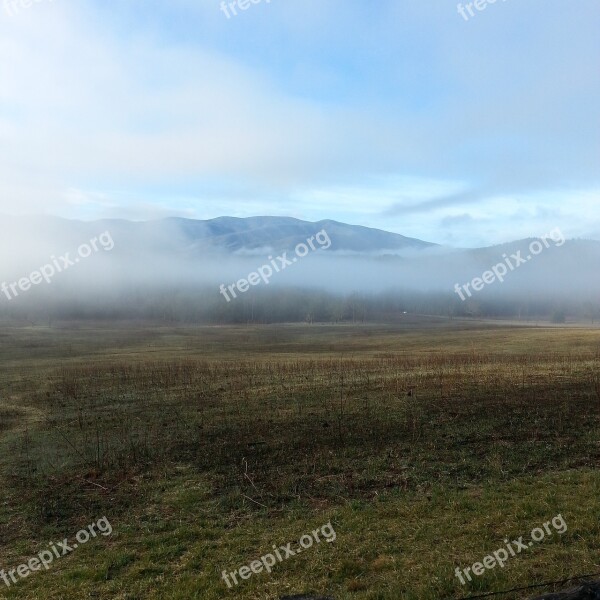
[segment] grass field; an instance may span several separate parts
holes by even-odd
[[[0,568],[11,570],[49,546],[106,515],[114,533],[93,540],[9,588],[0,581],[0,595],[7,598],[184,599],[274,599],[286,594],[321,593],[338,599],[375,600],[458,598],[600,571],[600,338],[600,329],[528,327],[413,317],[394,325],[195,327],[179,328],[122,326],[0,327]],[[320,543],[229,590],[221,576],[307,534],[330,521],[336,532],[335,543]],[[470,566],[504,545],[504,538],[519,539],[561,513],[569,530],[552,535],[462,586],[454,569]],[[536,591],[510,593],[501,598],[530,598]]]

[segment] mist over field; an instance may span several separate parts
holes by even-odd
[[[85,222],[46,218],[5,218],[0,221],[1,270],[3,282],[14,286],[0,296],[0,315],[10,319],[27,316],[34,319],[113,316],[207,322],[257,321],[310,321],[372,320],[410,312],[464,316],[515,316],[546,317],[559,310],[579,319],[597,318],[600,281],[595,275],[600,264],[600,241],[565,239],[559,228],[547,233],[547,240],[525,264],[509,258],[520,252],[524,260],[533,238],[486,248],[451,248],[380,231],[332,222],[309,223],[291,219],[218,219],[212,222],[172,219],[147,222],[109,221]],[[500,278],[479,290],[456,292],[456,284],[462,285],[501,264]],[[232,293],[218,291],[259,270],[262,275],[254,286],[234,298],[241,304],[236,309]],[[46,264],[53,274],[24,291],[13,284]],[[79,257],[78,248],[96,238],[96,247],[88,257]],[[321,232],[300,258],[295,256],[295,247]],[[64,255],[71,266],[60,271]],[[285,296],[287,304],[282,311],[280,303]],[[254,314],[246,314],[249,303]],[[170,308],[159,316],[166,303]]]

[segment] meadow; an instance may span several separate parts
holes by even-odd
[[[0,326],[0,568],[9,569],[25,562],[52,541],[65,538],[105,515],[112,523],[113,535],[98,538],[9,588],[0,582],[0,597],[30,599],[88,598],[103,599],[275,599],[288,594],[315,593],[341,600],[403,600],[454,599],[600,572],[600,474],[600,328],[527,326],[410,316],[394,324],[167,327],[154,325],[70,323],[50,327]],[[318,545],[228,589],[221,576],[331,521],[336,530],[336,542]],[[569,530],[551,536],[463,586],[454,571],[474,563],[561,513]],[[550,586],[500,596],[525,599],[554,588]]]

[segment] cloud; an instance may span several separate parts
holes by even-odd
[[[441,223],[442,227],[451,227],[459,225],[464,225],[473,223],[476,220],[470,214],[466,213],[460,215],[452,216],[448,216],[442,219]]]
[[[564,16],[565,7],[536,0],[526,3],[503,3],[466,24],[452,7],[384,0],[375,7],[356,0],[288,0],[262,5],[228,21],[215,3],[178,0],[164,4],[133,1],[111,5],[95,0],[41,2],[0,23],[0,104],[0,212],[50,212],[71,216],[150,216],[173,213],[206,218],[228,213],[243,216],[257,212],[366,222],[438,241],[446,232],[437,229],[442,219],[469,211],[478,220],[499,209],[498,226],[506,227],[509,212],[543,203],[536,195],[550,193],[578,199],[600,187],[596,162],[600,151],[600,85],[594,68],[600,45],[594,26],[600,11],[596,1],[582,0]],[[522,30],[523,22],[536,22],[531,32]]]
[[[385,216],[391,216],[424,213],[457,206],[462,206],[466,204],[479,202],[487,197],[481,190],[469,190],[419,202],[405,202],[397,203],[386,209],[383,214]]]

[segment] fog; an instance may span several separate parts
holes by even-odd
[[[198,234],[198,222],[157,221],[132,224],[126,221],[81,222],[42,217],[26,218],[3,217],[0,221],[0,319],[28,319],[35,322],[51,319],[136,318],[220,322],[259,320],[345,320],[351,303],[354,320],[359,298],[362,318],[375,318],[408,310],[425,314],[504,316],[532,315],[549,316],[558,310],[577,318],[593,318],[600,305],[600,280],[597,275],[600,262],[600,242],[565,239],[557,228],[546,240],[523,240],[489,248],[468,250],[438,247],[353,251],[341,234],[331,235],[315,223],[312,249],[305,238],[287,235],[277,244],[261,244],[263,232],[253,233],[251,244],[233,249],[223,246],[223,236]],[[304,245],[297,254],[298,243]]]

